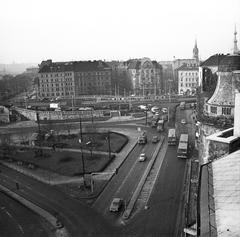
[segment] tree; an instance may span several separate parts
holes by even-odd
[[[86,128],[84,129],[88,136],[88,140],[90,141],[94,141],[96,140],[95,138],[96,134],[100,131],[99,130],[96,124],[94,123],[90,123],[92,124],[88,124],[84,127]]]
[[[23,132],[19,134],[19,139],[21,143],[22,144],[23,144],[25,148],[27,147],[29,139],[29,134],[27,134]]]
[[[65,122],[64,127],[67,131],[69,138],[70,136],[72,125],[72,123],[66,123]]]
[[[8,155],[10,152],[11,148],[14,143],[14,139],[12,134],[9,134],[5,133],[7,134],[2,134],[0,137],[1,145],[2,145],[5,150],[6,148]]]

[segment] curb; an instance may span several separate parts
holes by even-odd
[[[53,228],[58,229],[63,227],[63,223],[58,219],[48,212],[42,208],[30,201],[20,195],[0,184],[0,190],[4,193],[20,203],[32,211],[36,213],[41,216],[53,226]]]
[[[156,158],[165,139],[165,137],[163,137],[163,138],[159,144],[156,150],[156,155],[154,152],[154,157],[148,165],[148,166],[140,181],[134,191],[131,197],[127,207],[124,212],[122,216],[122,219],[127,220],[125,219],[129,219],[130,216],[135,204],[140,193],[147,178],[150,172],[152,167],[155,162]]]

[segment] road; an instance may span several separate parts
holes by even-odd
[[[130,153],[127,161],[122,166],[119,171],[119,175],[115,176],[99,198],[95,203],[93,207],[118,225],[122,224],[119,228],[119,236],[167,236],[178,236],[178,226],[181,226],[182,210],[184,199],[184,185],[186,172],[187,160],[177,158],[177,146],[168,146],[157,179],[147,203],[148,209],[144,209],[138,210],[138,213],[123,223],[120,218],[123,211],[123,208],[120,213],[109,213],[108,209],[113,197],[123,197],[126,201],[131,195],[131,191],[143,172],[144,169],[146,164],[137,162],[137,158],[140,153],[144,152],[149,155],[153,154],[154,150],[154,145],[149,142],[147,146],[138,146]],[[181,133],[187,133],[191,134],[191,122],[188,116],[189,111],[178,111],[176,122],[177,134],[179,138]],[[148,132],[149,136],[155,135],[155,128],[149,128]],[[182,117],[186,119],[187,123],[183,126],[181,122]],[[167,136],[167,128],[164,133],[160,133]]]
[[[51,231],[51,226],[41,217],[32,212],[28,209],[24,207],[19,203],[10,198],[6,195],[0,192],[0,201],[1,199],[0,208],[0,236],[10,236],[29,237],[33,236],[40,237],[51,237],[55,236]]]
[[[187,160],[177,158],[177,146],[168,146],[162,165],[150,198],[149,197],[148,205],[149,209],[142,209],[134,219],[130,219],[123,228],[120,236],[158,236],[163,237],[176,236],[180,236],[178,232],[179,225],[181,225],[182,212],[184,187],[185,176]],[[176,121],[178,137],[182,133],[191,133],[191,121],[190,121],[186,111],[178,111],[178,113]],[[187,124],[183,126],[180,122],[182,118],[186,118]]]
[[[54,215],[57,211],[60,219],[64,224],[71,236],[114,236],[115,231],[114,227],[103,218],[95,211],[93,209],[77,200],[70,197],[30,178],[26,176],[6,168],[2,167],[0,183],[8,187],[13,190],[20,195],[32,201]],[[16,183],[20,184],[19,185],[19,189],[17,189]],[[94,223],[94,227],[93,229],[92,223]]]
[[[109,210],[110,203],[111,203],[113,198],[116,197],[123,198],[124,202],[128,204],[131,197],[146,168],[151,159],[156,148],[158,143],[153,144],[150,139],[148,140],[148,145],[137,145],[133,150],[127,157],[127,162],[124,162],[122,166],[118,169],[118,174],[114,176],[109,184],[102,193],[93,206],[99,213],[101,213],[108,218],[113,221],[113,218],[119,224],[120,222],[119,217],[121,217],[122,212],[124,208],[122,208],[120,213],[110,213]],[[147,157],[146,161],[142,162],[139,162],[139,157],[141,153],[146,153]],[[149,134],[149,139],[151,136]]]
[[[174,236],[176,232],[177,227],[181,214],[181,210],[183,199],[183,192],[186,164],[186,160],[176,158],[177,147],[168,147],[150,197],[149,196],[148,205],[149,209],[142,209],[132,218],[126,221],[123,226],[120,218],[123,211],[123,207],[120,213],[109,213],[109,205],[114,197],[121,197],[128,202],[134,189],[141,177],[157,145],[148,141],[148,145],[141,146],[139,145],[130,153],[127,159],[120,168],[117,175],[114,176],[109,184],[95,203],[91,208],[78,201],[56,191],[46,186],[19,174],[9,170],[4,171],[4,179],[0,181],[5,183],[4,184],[16,189],[16,182],[19,182],[21,189],[16,191],[37,203],[52,213],[58,212],[60,218],[73,236],[82,234],[84,236],[165,236]],[[191,133],[191,124],[186,111],[178,111],[176,122],[176,126],[178,134],[185,133]],[[146,153],[148,157],[148,161],[140,163],[138,160],[140,153]],[[149,139],[157,133],[155,128],[148,128]],[[188,122],[184,126],[180,122],[183,117]],[[128,126],[136,128],[136,125],[129,124]],[[167,128],[163,134],[167,137]],[[118,122],[114,125],[120,126]],[[78,123],[74,126],[78,127]]]

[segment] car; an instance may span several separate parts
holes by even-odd
[[[162,108],[162,112],[165,113],[169,112],[168,111],[168,109],[166,108]]]
[[[151,112],[156,113],[158,110],[159,112],[159,107],[155,106],[154,105],[151,109]]]
[[[145,105],[140,105],[139,104],[138,109],[144,110],[148,110],[147,106]]]
[[[49,101],[49,98],[41,98],[40,101]]]
[[[152,141],[152,143],[157,143],[158,141],[158,136],[153,136]]]
[[[143,154],[140,154],[139,159],[140,162],[144,162],[145,161],[147,157],[145,153],[141,153]]]
[[[110,206],[110,210],[111,212],[115,212],[119,211],[123,203],[123,199],[121,198],[114,198]]]
[[[184,119],[182,119],[181,122],[183,125],[186,124],[186,120]]]

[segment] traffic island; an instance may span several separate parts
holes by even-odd
[[[143,175],[134,192],[122,216],[122,219],[127,220],[125,219],[129,219],[130,216],[136,202],[140,193],[147,178],[156,159],[161,147],[163,143],[165,138],[163,137],[159,143],[154,153],[152,158],[149,163]]]

